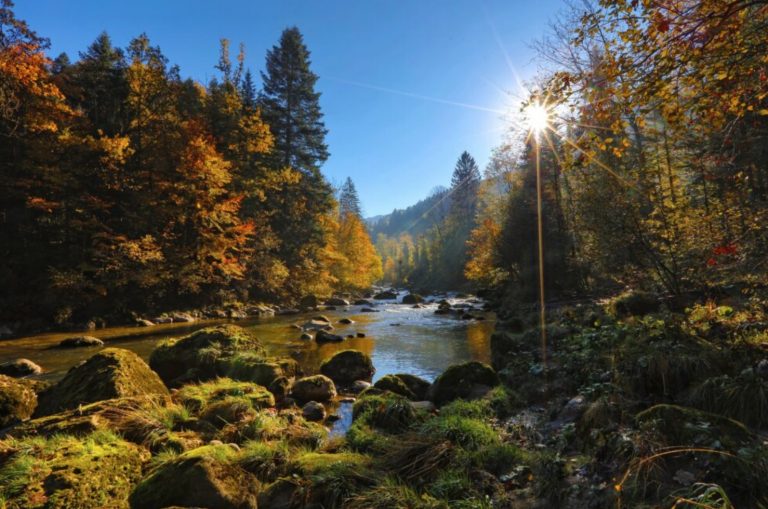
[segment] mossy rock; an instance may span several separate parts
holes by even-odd
[[[8,435],[17,438],[38,436],[43,437],[51,437],[57,435],[86,436],[96,431],[103,430],[122,431],[109,416],[147,408],[157,407],[163,404],[164,396],[154,395],[112,399],[89,404],[81,405],[74,409],[30,420],[16,426],[8,432]]]
[[[264,387],[250,382],[237,381],[226,378],[220,378],[215,380],[198,384],[190,384],[183,387],[174,395],[174,399],[196,413],[200,413],[211,404],[232,397],[239,398],[248,403],[252,408],[259,409],[274,406],[275,402],[273,395]]]
[[[397,375],[386,375],[379,380],[372,386],[378,389],[395,393],[405,397],[411,400],[416,400],[416,396],[403,381]]]
[[[495,371],[488,365],[477,361],[472,361],[465,363],[451,366],[437,378],[432,386],[432,400],[438,406],[458,398],[469,399],[482,396],[491,388],[500,384],[499,378]]]
[[[356,472],[361,473],[369,469],[373,458],[366,455],[349,452],[330,453],[312,452],[308,452],[297,457],[294,462],[298,473],[309,476],[319,474],[326,473],[332,470]]]
[[[259,483],[255,477],[235,464],[236,451],[228,445],[208,445],[186,452],[160,465],[136,486],[129,499],[130,507],[136,509],[159,509],[171,506],[190,507],[201,507],[227,509],[256,509]]]
[[[10,445],[18,451],[3,463],[0,472],[3,482],[0,486],[0,498],[6,502],[3,507],[23,509],[43,508],[48,509],[63,508],[127,508],[129,494],[142,475],[142,467],[150,458],[149,452],[106,431],[101,431],[83,438],[60,435],[48,439],[34,438],[19,440],[10,440]]]
[[[418,304],[423,302],[425,298],[421,295],[416,293],[410,293],[402,297],[401,304]]]
[[[420,401],[427,399],[428,392],[432,384],[426,380],[415,375],[403,373],[393,375],[401,380],[414,395],[415,396],[415,400]]]
[[[159,377],[140,357],[131,351],[115,348],[107,348],[88,359],[86,362],[71,369],[60,382],[39,395],[39,404],[34,416],[43,416],[75,408],[83,404],[115,398],[152,395],[169,395],[168,390]]]
[[[4,375],[0,375],[0,428],[12,425],[29,418],[32,416],[38,403],[38,399],[32,384],[25,380],[21,379],[17,379]]]
[[[149,364],[169,386],[176,387],[187,381],[199,380],[204,381],[220,376],[231,375],[227,372],[238,355],[247,353],[250,360],[265,358],[264,350],[256,337],[241,327],[228,324],[202,329],[184,337],[165,341],[153,351],[150,357]]]
[[[262,359],[250,360],[246,357],[239,357],[228,361],[223,361],[220,371],[228,377],[239,380],[243,380],[253,382],[267,387],[280,377],[286,376],[280,364]]]
[[[356,350],[345,350],[336,353],[330,358],[325,360],[320,367],[320,372],[330,378],[336,383],[342,385],[349,385],[358,380],[370,381],[375,371],[371,358],[364,353]]]
[[[324,375],[315,375],[297,380],[293,385],[291,389],[291,395],[301,403],[305,403],[311,401],[325,402],[335,398],[337,394],[334,382],[328,377]]]
[[[361,421],[366,425],[392,433],[398,433],[407,429],[416,422],[421,421],[421,416],[407,398],[395,393],[387,392],[377,394],[373,391],[364,393],[353,405],[353,422]]]

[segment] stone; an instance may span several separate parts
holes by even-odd
[[[86,509],[109,508],[127,508],[127,499],[136,483],[141,479],[144,465],[150,460],[150,453],[145,449],[122,439],[113,433],[103,432],[84,437],[60,436],[49,439],[32,438],[18,443],[23,453],[12,456],[4,461],[3,468],[13,472],[23,472],[23,483],[19,483],[17,476],[15,488],[9,490],[3,489],[3,506],[11,508],[43,508],[58,509],[71,508]]]
[[[326,321],[312,320],[305,323],[301,326],[303,331],[317,331],[322,330],[329,331],[334,329],[334,327]]]
[[[176,312],[171,315],[173,322],[189,323],[197,321],[191,314],[187,313],[180,312]]]
[[[315,308],[318,304],[318,298],[314,295],[309,294],[305,296],[300,299],[299,303],[299,307],[303,309]]]
[[[314,375],[297,380],[293,385],[291,389],[291,396],[300,402],[305,403],[311,401],[325,402],[334,399],[337,393],[334,382],[328,377],[324,375]]]
[[[300,339],[303,340],[312,340],[313,338],[314,337],[310,334],[305,332],[301,334]]]
[[[265,356],[264,350],[256,337],[241,327],[227,324],[201,329],[181,338],[168,340],[160,344],[150,355],[149,364],[171,388],[190,381],[207,380],[220,376],[232,376],[230,372],[239,367],[247,360],[261,361]]]
[[[372,386],[372,383],[362,380],[356,380],[350,387],[351,392],[357,394],[362,392]]]
[[[321,403],[314,401],[310,401],[302,407],[302,416],[308,421],[313,421],[315,422],[324,420],[326,416],[326,412],[325,408]]]
[[[401,373],[393,375],[402,381],[415,396],[416,400],[426,400],[430,388],[432,384],[426,380],[420,377],[410,374]]]
[[[327,323],[328,325],[330,322],[330,320],[327,316],[323,315],[319,315],[312,318],[312,321],[323,322]]]
[[[326,300],[324,304],[330,306],[349,306],[350,304],[351,303],[347,300],[342,298],[336,297],[334,297],[327,300]]]
[[[430,401],[411,401],[410,403],[414,410],[424,412],[431,413],[436,411],[436,406]]]
[[[381,311],[372,308],[366,307],[365,307],[361,309],[361,312],[370,313],[376,313]]]
[[[324,330],[318,330],[315,336],[315,341],[318,343],[336,342],[340,342],[344,340],[342,336],[330,333]]]
[[[0,364],[0,374],[15,377],[22,377],[41,374],[43,370],[40,366],[28,359],[21,358]]]
[[[166,324],[171,323],[173,322],[173,318],[167,315],[160,315],[162,316],[155,317],[151,320],[156,324]]]
[[[356,335],[357,338],[365,338],[366,336],[366,334],[361,332],[357,332]]]
[[[395,393],[405,397],[410,400],[415,400],[416,398],[415,394],[409,389],[401,379],[394,375],[386,375],[377,381],[373,386],[378,389]]]
[[[59,347],[66,348],[89,347],[99,346],[103,346],[104,342],[98,338],[91,336],[80,336],[63,339],[59,344]]]
[[[144,327],[148,327],[155,326],[155,323],[149,320],[145,319],[137,319],[136,322],[137,326]]]
[[[338,323],[341,324],[346,325],[352,324],[356,323],[352,320],[348,318],[341,318]]]
[[[354,301],[354,305],[363,306],[373,306],[373,304],[370,300],[362,299],[358,299]]]
[[[336,383],[342,385],[349,385],[358,380],[363,380],[370,381],[375,371],[371,358],[364,353],[356,350],[345,350],[334,354],[331,358],[324,360],[320,367],[320,372],[329,377]]]
[[[30,418],[33,414],[38,403],[38,399],[33,387],[28,381],[16,379],[5,375],[0,375],[0,428],[12,425]]]
[[[437,378],[432,386],[432,401],[439,406],[459,398],[473,398],[500,384],[498,374],[489,366],[476,360],[465,363],[451,366]]]
[[[168,390],[158,375],[136,354],[128,350],[115,348],[106,348],[83,363],[69,370],[62,380],[39,395],[39,403],[34,416],[43,416],[66,410],[72,409],[84,404],[115,398],[150,395],[169,395]]]
[[[159,509],[173,506],[186,507],[203,507],[225,509],[257,509],[258,481],[254,476],[237,465],[235,458],[237,451],[225,444],[219,444],[200,447],[184,453],[161,464],[150,472],[135,488],[128,499],[131,509]]]
[[[373,298],[376,300],[392,300],[397,298],[397,293],[393,291],[389,290],[387,291],[383,291],[379,293],[375,294]]]
[[[588,405],[586,399],[581,394],[570,399],[559,413],[558,418],[565,423],[572,423],[577,421],[585,411]]]
[[[401,303],[404,304],[421,304],[424,300],[423,296],[416,293],[409,293],[402,298]]]

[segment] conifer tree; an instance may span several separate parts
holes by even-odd
[[[352,214],[362,218],[362,214],[359,197],[355,185],[349,176],[341,188],[339,198],[339,212],[342,217],[348,214]]]

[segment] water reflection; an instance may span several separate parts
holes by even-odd
[[[366,337],[348,339],[341,343],[330,343],[319,345],[313,341],[300,340],[300,332],[290,326],[294,323],[304,323],[318,313],[262,319],[243,320],[236,323],[254,331],[270,354],[297,358],[307,372],[315,372],[323,360],[339,350],[357,349],[371,356],[376,368],[375,379],[394,373],[410,373],[432,380],[449,365],[470,360],[489,361],[489,340],[494,324],[491,314],[486,321],[463,321],[453,317],[434,315],[434,306],[418,309],[389,303],[378,305],[379,313],[362,313],[359,307],[323,312],[336,327],[335,333],[344,336],[364,333]],[[0,342],[0,362],[24,356],[41,365],[46,371],[45,378],[58,379],[72,366],[96,353],[100,348],[89,348],[65,350],[54,347],[64,338],[79,334],[65,333],[43,335]],[[112,328],[96,331],[91,334],[104,340],[107,346],[125,348],[135,352],[145,359],[162,339],[184,335],[197,328],[223,322],[219,320],[188,324],[172,324],[146,328]],[[337,324],[341,318],[351,318],[355,323],[348,325]]]

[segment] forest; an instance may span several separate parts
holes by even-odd
[[[260,84],[244,66],[244,47],[232,59],[229,40],[222,40],[216,78],[205,84],[181,78],[181,73],[143,33],[132,40],[126,49],[114,47],[104,32],[72,62],[65,53],[51,60],[44,54],[49,43],[12,14],[10,1],[2,4],[0,123],[0,160],[2,164],[0,254],[5,262],[0,269],[0,320],[12,322],[38,321],[37,326],[84,323],[95,318],[125,324],[136,313],[248,300],[282,301],[307,295],[366,289],[381,277],[381,266],[360,216],[359,199],[351,179],[335,191],[319,170],[329,155],[310,55],[297,28],[286,29],[277,44],[268,51]]]
[[[76,57],[49,54],[52,43],[17,16],[11,0],[0,0],[0,368],[0,508],[417,509],[719,509],[768,507],[768,0],[567,0],[532,45],[539,70],[508,117],[500,143],[489,154],[443,142],[427,147],[456,159],[423,200],[369,218],[351,175],[335,186],[326,175],[332,149],[310,50],[301,29],[289,25],[269,50],[258,78],[245,64],[245,47],[221,38],[215,76],[205,84],[185,77],[143,33],[121,49],[103,32]],[[375,11],[378,31],[405,38],[403,26]],[[521,3],[514,13],[533,16],[535,7]]]

